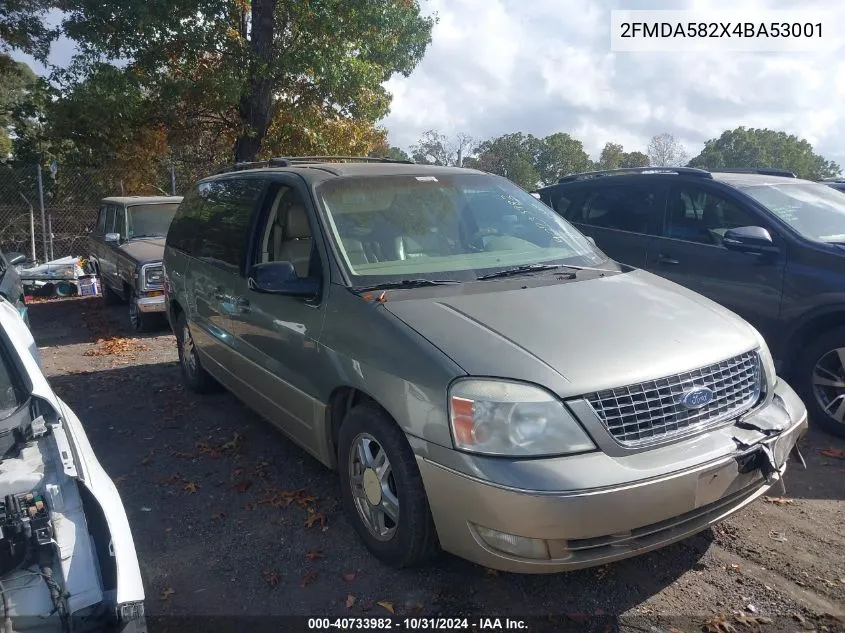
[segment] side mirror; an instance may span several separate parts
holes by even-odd
[[[722,239],[722,243],[724,247],[730,250],[752,254],[760,254],[777,252],[778,250],[774,243],[768,230],[758,226],[746,226],[727,230]]]
[[[21,253],[10,253],[7,257],[9,265],[15,266],[27,262],[27,256]]]
[[[595,239],[591,236],[585,235],[584,237],[595,247],[597,248],[597,245]]]
[[[251,290],[264,293],[301,297],[314,297],[320,292],[320,280],[308,277],[304,278],[298,277],[293,264],[288,261],[278,261],[254,265],[250,271],[248,286]]]
[[[115,242],[115,243],[120,241],[120,234],[118,233],[106,233],[104,237],[105,242],[110,243]]]

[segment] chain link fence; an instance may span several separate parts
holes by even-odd
[[[163,160],[142,178],[127,179],[125,169],[122,173],[115,169],[66,166],[39,169],[38,165],[14,166],[0,163],[0,249],[5,253],[23,253],[32,262],[40,263],[67,256],[87,256],[86,242],[88,234],[95,224],[100,200],[105,197],[127,195],[171,195],[182,191],[200,176],[187,169]]]

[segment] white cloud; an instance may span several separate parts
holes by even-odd
[[[840,105],[845,101],[845,56],[834,53],[733,53],[716,50],[706,53],[611,53],[610,48],[610,9],[741,9],[745,10],[792,9],[838,12],[837,24],[845,28],[845,6],[837,0],[720,0],[642,0],[433,0],[423,4],[424,10],[436,11],[441,16],[424,60],[409,78],[395,78],[386,84],[394,95],[391,114],[384,120],[392,143],[407,148],[423,131],[434,128],[447,135],[464,131],[482,139],[516,131],[544,135],[561,130],[575,135],[594,156],[607,141],[621,142],[627,150],[645,150],[650,136],[667,131],[681,138],[692,155],[698,152],[706,140],[738,126],[768,127],[809,139],[817,151],[845,166],[845,116]]]

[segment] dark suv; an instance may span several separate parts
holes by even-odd
[[[541,199],[595,241],[600,249],[616,260],[652,272],[683,285],[718,302],[748,320],[764,335],[777,361],[779,374],[786,375],[806,401],[812,421],[838,436],[845,436],[845,196],[828,186],[795,178],[792,173],[774,169],[709,171],[691,168],[643,168],[575,174],[539,191]]]

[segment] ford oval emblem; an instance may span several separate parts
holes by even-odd
[[[684,392],[681,397],[680,402],[685,408],[693,410],[702,408],[711,402],[714,396],[714,392],[710,389],[706,387],[695,387]]]

